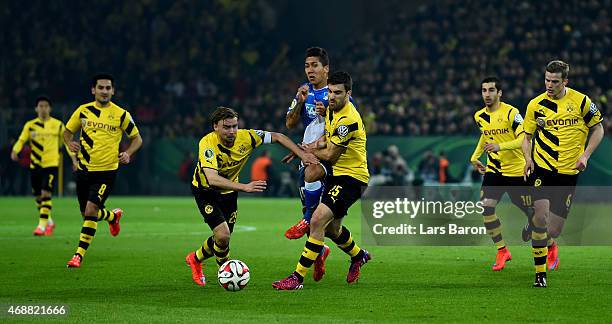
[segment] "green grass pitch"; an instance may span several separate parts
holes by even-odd
[[[360,282],[349,287],[345,281],[349,258],[334,245],[327,263],[327,274],[321,282],[315,283],[309,275],[302,291],[285,292],[272,289],[271,282],[292,273],[303,247],[304,240],[290,241],[283,237],[284,230],[298,219],[300,207],[297,199],[240,198],[237,228],[231,240],[231,256],[244,261],[252,269],[251,281],[245,290],[233,293],[224,291],[216,282],[216,265],[209,259],[206,271],[208,286],[199,287],[192,283],[184,258],[189,251],[195,250],[210,233],[190,197],[174,198],[111,197],[107,207],[125,209],[121,235],[111,238],[106,222],[100,222],[97,234],[80,269],[67,269],[65,264],[75,251],[82,222],[75,198],[54,199],[53,213],[57,226],[53,237],[32,237],[37,217],[32,199],[1,197],[0,202],[0,287],[0,304],[66,304],[71,308],[68,317],[0,317],[4,321],[22,321],[59,320],[71,322],[97,321],[144,322],[307,322],[311,323],[346,322],[490,322],[559,321],[601,322],[609,320],[608,312],[612,299],[612,247],[560,247],[560,269],[549,274],[549,289],[532,289],[533,267],[530,246],[512,246],[513,259],[501,273],[491,271],[495,250],[493,246],[469,247],[419,247],[401,246],[387,247],[365,246],[373,255],[373,260],[364,266]],[[360,210],[354,206],[345,221],[360,244]]]

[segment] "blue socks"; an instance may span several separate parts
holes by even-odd
[[[304,189],[304,198],[306,210],[303,217],[308,223],[310,223],[311,217],[319,203],[323,188],[320,180],[315,182],[305,182]]]

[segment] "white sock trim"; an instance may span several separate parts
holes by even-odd
[[[304,189],[310,191],[314,191],[319,190],[322,186],[321,181],[318,181],[314,182],[305,182]]]

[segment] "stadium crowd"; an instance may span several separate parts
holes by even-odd
[[[300,65],[292,64],[290,56],[302,56],[303,49],[290,49],[277,25],[279,12],[266,1],[208,1],[195,3],[140,0],[116,4],[106,1],[93,3],[71,2],[9,2],[0,23],[5,32],[0,37],[4,45],[0,89],[0,104],[4,121],[19,124],[31,116],[32,99],[42,93],[48,94],[56,104],[63,104],[71,108],[83,98],[74,98],[75,89],[84,89],[89,77],[102,67],[116,75],[118,102],[129,108],[142,126],[150,130],[151,136],[201,136],[209,110],[220,104],[236,107],[242,114],[242,123],[255,128],[284,131],[283,115],[304,75]],[[342,51],[330,51],[333,68],[345,69],[355,76],[354,96],[360,108],[370,134],[411,136],[430,135],[473,134],[477,132],[471,115],[482,103],[478,84],[485,75],[495,74],[503,79],[504,100],[523,110],[529,99],[543,91],[543,68],[550,59],[559,58],[571,63],[570,86],[590,95],[605,116],[612,96],[612,82],[609,78],[612,46],[611,0],[590,0],[559,3],[524,1],[508,4],[479,1],[424,4],[415,14],[398,9],[389,19],[384,30],[372,30],[352,38]],[[605,119],[606,134],[612,134],[612,123]],[[33,19],[42,10],[48,13],[45,19]],[[3,107],[29,108],[9,111]],[[7,19],[17,14],[22,19]],[[99,22],[99,12],[106,13]]]

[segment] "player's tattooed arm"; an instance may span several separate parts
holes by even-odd
[[[299,122],[300,115],[301,113],[302,107],[308,95],[308,85],[304,84],[298,90],[294,99],[292,102],[290,109],[286,117],[286,127],[289,129],[296,127]]]
[[[524,174],[523,174],[525,182],[527,179],[534,170],[534,165],[531,154],[531,144],[532,134],[528,134],[526,133],[523,139],[522,145],[521,146],[525,160]]]

